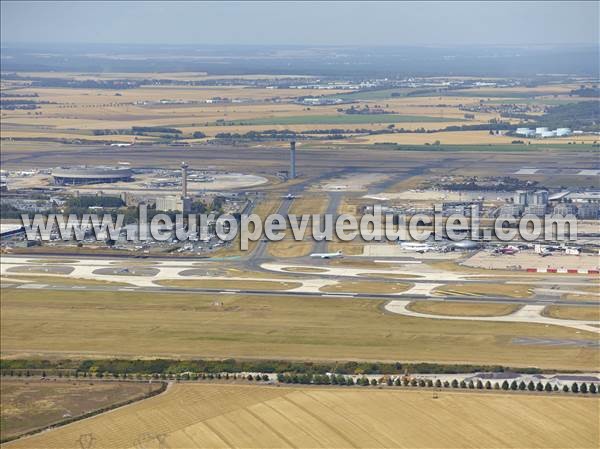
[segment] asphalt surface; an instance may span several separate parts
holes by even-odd
[[[34,283],[18,285],[4,283],[2,289],[72,291],[121,292],[136,292],[176,294],[236,294],[254,296],[279,296],[345,298],[381,300],[396,300],[400,299],[413,300],[444,301],[506,303],[515,304],[558,305],[581,306],[598,306],[598,301],[576,301],[564,300],[554,297],[513,298],[490,295],[476,297],[467,295],[433,296],[413,294],[409,295],[361,293],[333,293],[297,292],[285,290],[226,289],[159,287],[139,287],[133,286],[129,287],[117,286],[77,286],[52,285],[44,283]]]

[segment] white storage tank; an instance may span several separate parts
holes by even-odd
[[[518,135],[527,136],[531,135],[533,131],[529,128],[517,128],[515,132]]]
[[[567,136],[572,134],[572,132],[570,128],[559,128],[557,129],[556,130],[556,136],[560,137],[561,136]]]

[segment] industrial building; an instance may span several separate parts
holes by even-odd
[[[581,219],[587,219],[594,220],[598,218],[600,209],[600,204],[596,203],[582,203],[578,204],[577,211],[577,217]]]
[[[163,211],[173,211],[177,212],[188,211],[191,209],[191,201],[189,198],[185,198],[178,196],[166,196],[156,198],[156,210]]]
[[[545,206],[548,204],[549,196],[549,192],[546,190],[540,190],[533,192],[528,191],[524,190],[516,190],[513,199],[513,204],[521,206]]]
[[[503,206],[499,209],[498,216],[501,217],[516,217],[520,216],[524,209],[524,205],[516,204],[508,204]]]
[[[548,204],[549,192],[546,190],[539,190],[535,192],[534,192],[529,196],[528,197],[528,203],[529,205],[540,206],[544,206],[544,207]]]
[[[23,225],[14,223],[7,224],[3,223],[0,226],[0,238],[4,239],[10,237],[19,235],[23,235],[25,233],[25,229]]]
[[[127,168],[92,167],[68,168],[59,167],[52,170],[52,175],[55,185],[77,185],[131,181],[133,178],[133,173],[131,169]]]
[[[528,205],[530,206],[526,206],[523,213],[525,214],[537,216],[542,217],[546,214],[547,210],[547,206],[545,205]]]
[[[524,190],[517,190],[514,195],[513,199],[513,203],[516,205],[524,206],[528,204],[528,192]]]
[[[156,199],[156,209],[162,211],[166,211],[189,212],[191,209],[192,200],[188,195],[188,171],[189,165],[185,162],[181,162],[181,174],[182,178],[181,187],[181,196],[172,196],[160,197]]]
[[[526,137],[535,137],[535,131],[531,129],[527,128],[517,128],[515,132],[515,134]]]
[[[574,205],[566,203],[562,203],[553,208],[553,214],[556,215],[565,216],[570,215],[575,215],[577,211],[576,207]]]
[[[564,127],[551,130],[547,127],[537,127],[534,131],[534,129],[520,127],[515,130],[515,134],[521,136],[531,138],[542,138],[563,137],[572,135],[574,132],[569,128]]]

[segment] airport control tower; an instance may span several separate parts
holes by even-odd
[[[181,163],[182,181],[182,189],[181,193],[182,209],[185,213],[191,209],[191,200],[188,196],[187,181],[188,183],[188,165],[185,161]]]
[[[295,149],[296,142],[291,140],[290,145],[290,169],[289,178],[291,179],[295,179],[296,177],[296,147]]]
[[[187,193],[187,171],[189,166],[186,162],[182,162],[181,164],[182,176],[182,198],[187,198],[188,194]]]

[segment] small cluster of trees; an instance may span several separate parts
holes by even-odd
[[[295,374],[286,374],[280,373],[277,375],[277,379],[280,383],[297,384],[337,385],[355,385],[354,381],[352,377],[340,375],[314,374],[309,373]]]
[[[133,134],[154,133],[177,134],[182,134],[182,131],[176,128],[156,126],[152,126],[148,127],[144,126],[132,126],[131,130]]]

